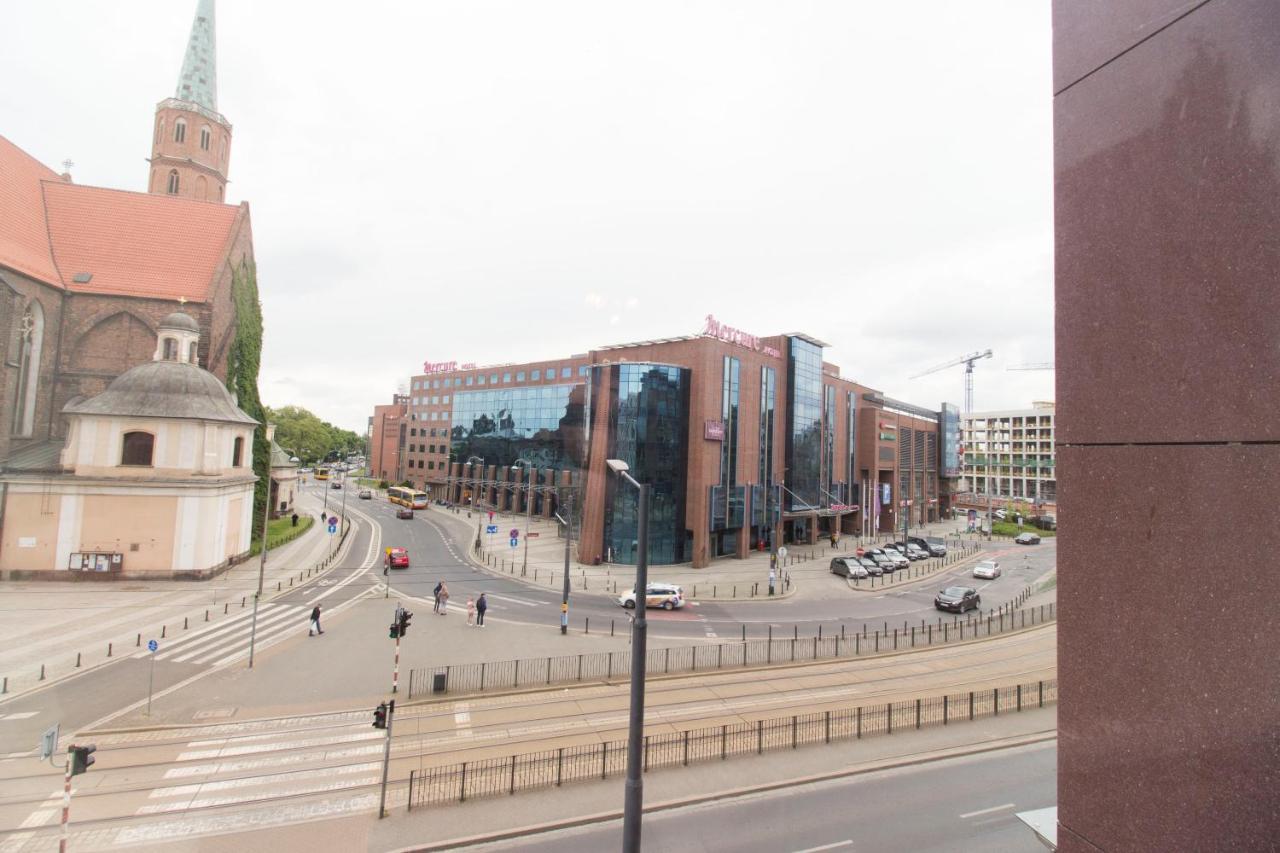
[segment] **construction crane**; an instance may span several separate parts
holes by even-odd
[[[1041,363],[1032,363],[1013,365],[1006,368],[1008,371],[1021,370],[1038,371],[1043,370],[1054,370],[1055,366],[1054,362],[1043,362]]]
[[[994,352],[989,348],[984,351],[974,352],[931,368],[910,378],[914,379],[951,367],[961,364],[966,364],[965,376],[964,413],[967,414],[972,411],[973,399],[973,363],[984,358],[991,358]]]

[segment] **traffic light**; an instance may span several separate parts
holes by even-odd
[[[373,727],[383,729],[387,729],[387,703],[382,703],[374,709]]]
[[[389,630],[389,638],[394,639],[399,639],[401,635],[400,626],[398,623],[391,623]]]
[[[91,756],[96,750],[96,745],[91,745],[78,746],[74,745],[70,748],[71,758],[71,775],[78,775],[86,772],[89,767],[95,763],[95,759]]]
[[[413,614],[407,610],[401,609],[399,612],[399,633],[401,637],[407,636],[407,631]]]

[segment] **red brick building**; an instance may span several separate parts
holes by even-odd
[[[572,482],[581,509],[580,559],[634,560],[635,500],[607,474],[606,458],[627,460],[635,476],[654,485],[649,555],[652,563],[690,562],[703,567],[713,559],[792,542],[812,543],[820,537],[900,529],[907,514],[913,525],[939,519],[943,513],[938,412],[898,401],[840,375],[840,368],[822,360],[823,342],[797,332],[760,339],[709,320],[704,334],[604,347],[563,360],[487,367],[432,363],[411,380],[403,429],[402,475],[437,498],[523,510],[549,517],[566,495],[565,484]]]
[[[395,395],[392,404],[376,406],[369,422],[368,470],[372,476],[394,484],[404,479],[402,468],[402,450],[406,438],[408,421],[407,412],[410,397],[406,395]]]

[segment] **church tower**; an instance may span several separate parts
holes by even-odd
[[[215,0],[198,0],[175,97],[164,99],[157,105],[148,189],[149,193],[174,195],[203,201],[223,202],[227,180],[232,128],[228,120],[217,111],[216,98]]]

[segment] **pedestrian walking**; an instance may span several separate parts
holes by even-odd
[[[486,593],[482,592],[476,603],[476,608],[477,626],[484,627],[484,617],[488,607]]]
[[[476,610],[475,601],[469,596],[467,600],[467,626],[473,626],[475,623]]]
[[[441,591],[443,587],[443,581],[439,581],[434,589],[434,601],[433,612],[438,614],[440,611],[440,601]]]
[[[447,605],[449,596],[449,592],[446,584],[442,580],[439,597],[439,615],[447,615]]]
[[[309,630],[309,636],[313,636],[317,634],[324,634],[320,623],[321,607],[317,604],[311,612],[309,619],[310,623]]]
[[[297,527],[299,519],[299,516],[297,512],[293,512],[291,516],[292,527]]]

